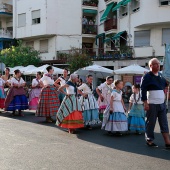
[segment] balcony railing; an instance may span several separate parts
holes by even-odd
[[[9,4],[5,3],[1,3],[0,6],[0,12],[12,13],[13,11],[13,6]]]
[[[83,23],[82,28],[82,34],[95,34],[96,36],[97,32],[97,25],[84,25]]]
[[[83,0],[82,3],[82,5],[88,6],[97,7],[98,5],[98,0]]]
[[[103,51],[106,49],[97,49],[91,48],[79,49],[68,50],[62,51],[57,52],[57,56],[58,60],[62,61],[67,62],[68,59],[71,54],[75,52],[75,50],[79,53],[86,54],[91,60],[96,61],[102,61],[107,60],[107,61],[111,60],[115,60],[132,59],[133,57],[133,48],[129,47],[128,47],[126,51],[124,50],[118,50],[106,52]]]
[[[13,32],[2,28],[0,30],[0,38],[13,38]]]
[[[109,19],[104,22],[104,30],[107,31],[111,30],[112,29],[117,29],[117,19],[112,19],[114,18],[110,19]]]

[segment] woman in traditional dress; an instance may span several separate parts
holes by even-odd
[[[40,84],[41,74],[41,72],[37,72],[36,77],[36,78],[32,80],[32,88],[29,95],[29,110],[37,110],[38,100],[39,102],[39,97],[41,92],[42,86],[42,84]]]
[[[98,99],[99,111],[99,117],[102,122],[103,118],[103,113],[107,106],[108,105],[110,104],[111,94],[114,87],[113,82],[113,78],[112,76],[108,76],[107,78],[106,76],[106,82],[102,83],[101,85],[96,88],[96,91],[99,97]]]
[[[116,132],[117,135],[122,135],[121,131],[127,131],[128,129],[128,125],[127,118],[125,114],[126,108],[122,99],[122,93],[121,89],[123,88],[123,82],[121,80],[117,80],[114,82],[116,89],[113,90],[111,95],[110,106],[106,108],[105,112],[104,114],[108,115],[108,121],[103,123],[102,128],[109,132],[109,134],[112,134],[112,132]]]
[[[86,81],[87,79],[87,83],[83,83],[82,85],[78,87],[78,91],[81,95],[80,100],[80,102],[84,110],[83,112],[83,116],[85,125],[87,128],[91,129],[91,125],[95,124],[100,123],[99,116],[99,107],[97,102],[93,94],[92,84],[93,80],[93,79],[92,75],[88,75]]]
[[[133,93],[132,95],[131,95],[129,103],[130,103],[129,106],[128,122],[129,130],[132,131],[136,131],[137,134],[142,134],[140,133],[145,131],[145,113],[143,103],[141,100],[140,91],[140,85],[135,85],[132,87]]]
[[[5,82],[4,89],[6,95],[7,93],[8,92],[10,87],[10,83],[7,81],[9,80],[13,77],[10,76],[10,70],[7,66],[7,68],[5,68],[5,75],[1,75],[3,76],[1,77]]]
[[[5,82],[1,77],[0,79],[0,109],[4,109],[5,105],[4,106],[5,100],[5,95],[4,88]]]
[[[65,68],[63,71],[63,75],[58,78],[55,82],[54,85],[59,88],[61,86],[64,86],[66,83],[68,79],[68,70]],[[59,99],[61,104],[63,100],[65,96],[65,94],[63,93],[59,93]],[[63,90],[66,92],[66,89]],[[60,82],[60,85],[59,84]]]
[[[52,75],[54,71],[52,66],[49,66],[45,69],[49,72],[48,73],[43,75],[44,76],[40,79],[40,83],[43,87],[44,86],[41,91],[37,108],[36,113],[35,115],[38,116],[42,117],[46,117],[46,122],[50,123],[54,121],[53,120],[51,117],[55,115],[58,111],[58,110],[60,103],[58,98],[58,94],[57,89],[54,85],[54,81]]]
[[[71,74],[70,77],[69,81],[63,86],[60,87],[59,90],[60,91],[66,95],[64,99],[56,116],[56,125],[61,127],[64,128],[68,128],[69,133],[74,133],[75,129],[84,127],[83,119],[82,114],[82,108],[79,102],[77,95],[77,90],[76,83],[78,80],[78,76],[75,74]],[[66,92],[63,90],[66,89]]]
[[[22,79],[20,70],[15,70],[14,73],[14,77],[9,80],[8,79],[8,83],[10,83],[11,87],[6,98],[5,103],[5,110],[8,111],[13,111],[12,115],[14,116],[17,109],[18,111],[20,116],[24,116],[21,111],[24,110],[28,109],[28,102],[24,88],[26,84],[26,82]]]

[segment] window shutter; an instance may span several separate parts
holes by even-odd
[[[150,30],[145,30],[147,31],[136,31],[134,34],[134,45],[135,47],[150,46]]]
[[[48,39],[44,40],[40,40],[40,52],[43,53],[47,53],[48,51]]]
[[[26,46],[33,48],[34,48],[34,41],[28,41],[30,42],[26,42]]]
[[[21,27],[26,26],[26,13],[22,13],[24,14],[18,14],[18,27]]]
[[[34,10],[36,11],[32,11],[32,19],[40,18],[40,10]]]
[[[170,42],[170,28],[165,28],[163,29],[162,30],[162,44],[166,43],[169,44]]]

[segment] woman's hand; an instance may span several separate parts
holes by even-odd
[[[100,99],[103,103],[104,99],[104,98],[101,94],[100,96]]]
[[[144,110],[147,111],[149,110],[149,105],[146,101],[144,104]]]
[[[83,96],[84,97],[86,98],[88,95],[89,94],[84,93]]]

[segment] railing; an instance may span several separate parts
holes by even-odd
[[[13,38],[13,32],[2,28],[0,30],[0,37],[3,38]]]
[[[13,12],[13,6],[9,4],[5,3],[1,3],[0,6],[0,12],[4,12],[11,13]]]
[[[83,0],[82,3],[82,5],[89,6],[97,7],[98,5],[98,0]]]
[[[82,28],[82,34],[95,34],[96,36],[97,32],[97,25],[84,25],[83,23]]]
[[[111,30],[112,29],[117,29],[117,19],[112,19],[114,18],[110,19],[109,19],[104,22],[104,30],[107,31]]]
[[[58,60],[62,61],[67,62],[70,55],[74,53],[75,53],[75,51],[81,54],[85,54],[90,57],[91,60],[98,61],[107,60],[107,61],[111,60],[115,60],[132,59],[133,57],[133,48],[131,47],[127,47],[127,50],[123,49],[112,51],[102,52],[105,50],[103,49],[88,48],[80,49],[67,50],[59,51],[57,52],[57,56]]]

